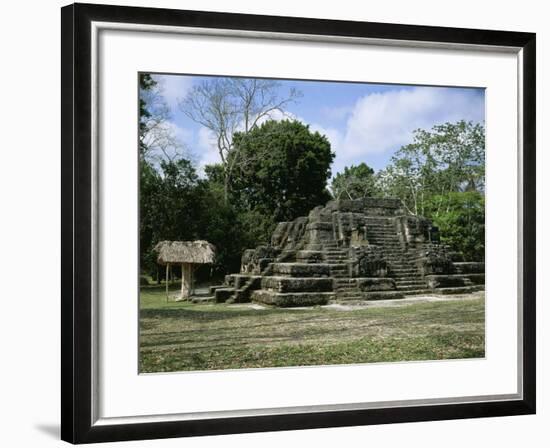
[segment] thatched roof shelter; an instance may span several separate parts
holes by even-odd
[[[157,253],[157,262],[162,265],[171,264],[181,264],[185,263],[194,264],[209,264],[214,262],[215,255],[216,251],[215,246],[208,242],[203,240],[195,241],[163,241],[158,243],[154,249]]]
[[[180,264],[182,272],[181,295],[182,299],[189,297],[194,293],[194,277],[193,272],[196,264],[210,264],[214,262],[216,249],[214,245],[204,240],[199,240],[195,241],[163,241],[158,243],[153,249],[157,254],[157,262],[162,265],[166,265],[166,293],[168,301],[169,273],[172,264]]]

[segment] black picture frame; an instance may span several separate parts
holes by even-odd
[[[535,413],[536,393],[535,301],[536,297],[536,189],[535,120],[536,116],[535,69],[536,36],[532,33],[466,29],[283,17],[84,4],[74,4],[62,8],[61,58],[62,144],[62,207],[61,224],[62,256],[61,283],[62,289],[61,334],[62,341],[61,380],[61,438],[68,442],[79,443],[286,430],[515,415]],[[93,359],[92,336],[92,169],[91,150],[92,122],[91,91],[91,25],[92,21],[100,21],[222,29],[353,37],[453,44],[472,44],[490,47],[503,46],[514,47],[522,51],[523,104],[521,110],[523,157],[521,166],[523,183],[521,200],[522,254],[520,276],[522,300],[523,398],[518,400],[400,407],[259,416],[109,425],[94,425],[92,421],[92,365]]]

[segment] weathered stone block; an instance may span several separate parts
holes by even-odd
[[[365,295],[365,299],[368,300],[388,300],[399,299],[404,297],[404,293],[399,291],[370,291],[372,292],[367,292]]]
[[[215,301],[219,303],[221,303],[225,302],[229,299],[231,298],[235,291],[235,289],[233,288],[219,288],[215,290]]]
[[[333,282],[332,278],[317,278],[307,277],[303,278],[289,277],[264,277],[261,282],[262,289],[284,293],[289,292],[328,292],[333,290]]]
[[[274,275],[285,275],[297,277],[330,277],[330,264],[291,263],[273,263],[273,271]]]
[[[373,291],[387,291],[396,289],[396,284],[394,279],[388,278],[357,278],[356,283],[359,290],[364,292]]]
[[[484,284],[485,278],[485,274],[455,274],[451,275],[429,275],[425,277],[427,283],[429,287],[433,289],[440,288],[455,287],[459,287],[470,286],[476,284]]]
[[[240,289],[253,279],[261,279],[261,275],[238,274],[231,274],[225,276],[225,285],[230,286],[236,289]]]
[[[453,273],[454,269],[453,263],[445,246],[437,244],[427,244],[424,249],[418,261],[422,272],[426,275],[435,274],[433,275],[442,274],[449,274]]]
[[[296,245],[303,239],[307,222],[309,220],[305,217],[300,217],[290,222],[282,222],[278,224],[271,238],[271,246],[278,249],[295,249]]]
[[[318,263],[322,262],[323,258],[322,251],[316,250],[302,250],[296,252],[296,261],[303,263]]]
[[[361,247],[353,248],[353,261],[351,270],[353,277],[385,277],[388,273],[388,267],[383,248],[375,245],[369,245]]]
[[[485,273],[485,262],[456,262],[453,264],[457,273],[463,274],[478,273]]]
[[[270,246],[259,246],[255,249],[248,249],[244,251],[241,260],[241,274],[260,274],[262,270],[266,267],[268,263],[274,260],[279,254],[280,250]]]
[[[326,304],[334,298],[334,293],[327,292],[305,293],[279,293],[274,291],[264,290],[259,290],[253,292],[251,297],[253,301],[268,305],[282,307],[296,307],[322,305]]]

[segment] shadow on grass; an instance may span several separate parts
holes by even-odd
[[[230,318],[241,318],[269,316],[277,314],[288,312],[284,310],[271,308],[259,310],[252,309],[248,310],[244,309],[230,309],[226,308],[217,310],[213,309],[208,311],[191,309],[190,307],[180,308],[146,308],[140,310],[140,318],[161,319],[167,318],[178,319],[189,319],[197,321],[212,321]],[[298,313],[302,310],[297,310],[294,312]],[[303,310],[306,312],[310,310]]]

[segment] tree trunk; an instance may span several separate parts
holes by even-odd
[[[227,205],[228,203],[228,199],[229,181],[229,174],[225,173],[224,176],[224,205]]]

